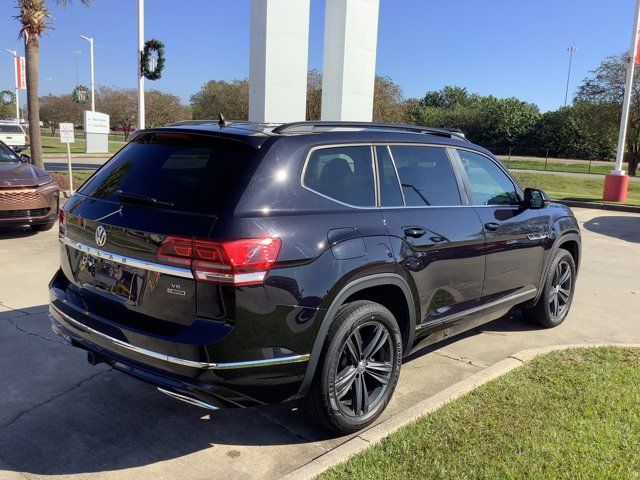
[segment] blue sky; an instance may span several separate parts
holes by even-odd
[[[381,0],[376,73],[390,77],[402,87],[406,97],[418,96],[448,84],[465,86],[471,91],[503,97],[513,96],[538,104],[543,111],[559,107],[563,104],[568,61],[567,46],[576,45],[570,91],[574,91],[583,78],[607,56],[628,49],[634,0]],[[249,0],[146,0],[146,39],[157,38],[166,44],[166,67],[162,80],[146,83],[150,87],[177,94],[186,102],[207,80],[243,78],[248,75],[249,41]],[[88,44],[78,38],[79,34],[94,36],[96,44],[96,83],[112,86],[134,87],[136,83],[136,0],[97,0],[87,9],[76,2],[66,9],[51,7],[56,23],[41,39],[41,94],[71,92],[75,84],[76,60],[72,52],[77,48],[83,52],[80,58],[80,83],[89,84]],[[309,67],[321,70],[324,0],[311,0]],[[18,23],[13,18],[16,12],[13,0],[2,0],[0,7],[0,48],[24,50],[17,37]],[[12,87],[13,73],[9,55],[0,51],[0,90]]]

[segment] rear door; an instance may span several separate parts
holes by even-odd
[[[418,329],[419,334],[439,329],[453,321],[473,320],[475,312],[481,301],[482,285],[484,274],[484,235],[477,215],[473,209],[465,205],[465,198],[459,190],[460,181],[451,162],[446,148],[439,146],[405,145],[376,146],[382,205],[385,221],[393,243],[394,253],[401,269],[414,280],[419,297],[422,315]]]
[[[66,231],[62,238],[62,269],[68,281],[74,285],[75,301],[91,312],[112,321],[159,332],[180,325],[188,325],[195,319],[197,312],[197,286],[188,265],[159,261],[156,254],[167,237],[206,238],[222,212],[233,199],[237,188],[241,188],[248,165],[256,153],[253,149],[242,144],[194,135],[155,133],[146,135],[129,144],[83,185],[66,207]],[[208,304],[208,311],[216,311],[216,307]]]
[[[470,200],[481,219],[486,238],[486,268],[483,295],[486,304],[497,305],[495,311],[504,312],[513,305],[534,297],[540,279],[543,262],[544,244],[550,225],[550,215],[544,210],[522,209],[519,190],[511,179],[496,161],[485,155],[470,150],[458,149],[457,153],[466,176]]]

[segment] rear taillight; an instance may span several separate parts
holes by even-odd
[[[65,211],[61,209],[60,208],[58,216],[59,228],[59,236],[62,237],[66,236],[67,228],[67,216]]]
[[[29,136],[27,136],[29,135],[25,136],[25,144],[28,144],[29,142]]]
[[[177,237],[167,237],[157,251],[156,257],[159,262],[170,265],[186,267],[191,269],[195,278],[200,281],[238,285],[261,284],[266,275],[276,260],[281,244],[278,238],[239,239],[219,242],[206,240],[188,239]]]

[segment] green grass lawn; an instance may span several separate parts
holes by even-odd
[[[59,139],[59,137],[42,137],[43,153],[45,155],[53,153],[66,153],[67,149],[66,144],[62,144]],[[85,140],[76,138],[74,143],[71,144],[71,154],[85,154],[86,146]],[[114,153],[124,146],[124,143],[109,142],[108,147],[109,149],[109,153]],[[23,153],[29,154],[29,148]]]
[[[516,170],[511,173],[516,177],[523,187],[530,187],[539,188],[547,192],[552,199],[560,199],[588,201],[602,201],[602,197],[604,181],[604,178],[594,178],[574,177],[566,175],[562,175],[522,172]],[[626,204],[636,205],[640,205],[640,182],[630,181],[627,196]]]
[[[614,164],[608,165],[592,165],[589,171],[589,161],[577,161],[573,163],[568,163],[552,162],[551,160],[547,163],[546,170],[549,171],[573,172],[580,173],[588,173],[607,174],[614,168]],[[540,170],[545,170],[545,166],[544,162],[532,160],[516,160],[512,159],[509,163],[506,159],[501,159],[502,163],[506,166],[511,169]],[[626,171],[627,166],[625,163],[624,167]]]
[[[595,348],[567,350],[542,356],[403,428],[378,444],[319,477],[323,480],[334,479],[444,479],[459,480],[492,479],[640,479],[640,349]]]

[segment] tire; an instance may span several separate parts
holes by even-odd
[[[34,224],[30,225],[31,230],[38,232],[47,231],[52,229],[55,224],[55,222],[50,222],[52,223],[40,224]]]
[[[534,306],[522,309],[525,319],[539,324],[547,328],[556,327],[564,321],[570,309],[575,289],[576,273],[575,261],[572,256],[567,250],[559,249],[549,266],[546,273],[542,294]],[[563,279],[568,271],[569,275],[564,281]]]
[[[341,307],[328,332],[323,349],[322,356],[311,387],[303,402],[303,408],[314,421],[327,429],[343,434],[353,433],[369,425],[377,419],[389,403],[398,381],[402,358],[402,341],[399,327],[392,313],[382,305],[369,301],[354,301]]]

